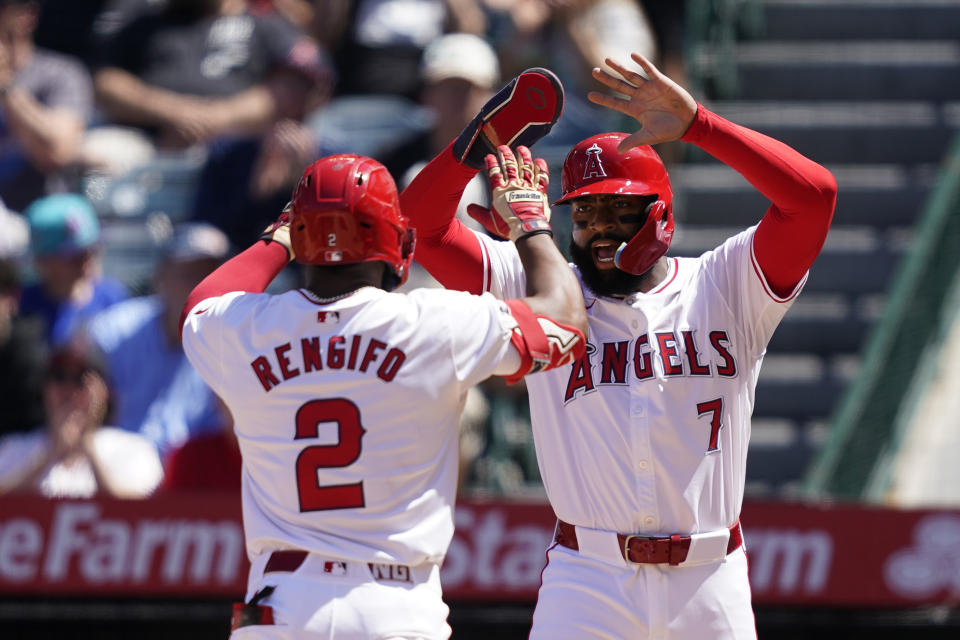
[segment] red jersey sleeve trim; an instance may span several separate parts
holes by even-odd
[[[809,272],[805,273],[799,282],[788,296],[784,297],[776,294],[771,287],[763,271],[760,266],[755,253],[753,240],[751,240],[750,253],[751,264],[755,273],[767,295],[773,300],[778,303],[786,303],[792,301],[799,293],[802,289],[808,277]]]
[[[659,293],[665,290],[676,278],[678,274],[679,268],[678,258],[674,257],[669,259],[671,262],[667,264],[672,264],[672,273],[661,286],[654,290],[652,293]]]

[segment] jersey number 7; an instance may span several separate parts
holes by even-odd
[[[350,484],[319,486],[317,470],[321,468],[338,468],[348,466],[358,459],[362,450],[361,441],[365,431],[361,423],[359,409],[352,401],[342,398],[309,400],[299,408],[296,415],[296,439],[318,438],[318,425],[331,422],[337,424],[338,443],[334,445],[311,445],[301,451],[296,462],[297,485],[301,512],[364,507],[365,503],[362,482]]]
[[[711,414],[710,423],[710,434],[706,453],[710,453],[719,450],[719,433],[722,426],[721,417],[723,410],[723,401],[721,397],[713,400],[702,402],[697,404],[697,410],[700,417],[708,413]]]

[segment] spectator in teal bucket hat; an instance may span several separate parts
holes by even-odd
[[[30,231],[30,251],[38,280],[24,289],[21,301],[21,313],[25,316],[40,316],[45,323],[47,340],[52,345],[62,345],[94,314],[129,296],[126,287],[118,281],[104,277],[101,272],[101,253],[100,226],[93,208],[85,198],[76,194],[55,194],[35,200],[24,212]]]
[[[34,257],[54,255],[74,255],[87,252],[99,245],[100,233],[100,226],[93,208],[85,198],[76,194],[57,194],[37,199],[25,211],[30,230],[30,249]]]

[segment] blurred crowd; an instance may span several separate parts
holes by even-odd
[[[320,156],[347,151],[376,157],[388,167],[401,188],[470,121],[482,104],[505,82],[528,66],[555,70],[567,89],[564,117],[535,151],[557,168],[566,149],[588,135],[624,127],[615,114],[587,102],[591,69],[608,56],[625,60],[631,50],[646,54],[674,78],[683,75],[684,2],[672,0],[87,0],[0,0],[0,492],[39,492],[45,495],[145,497],[159,491],[199,488],[240,488],[240,456],[227,410],[184,359],[177,330],[179,313],[190,290],[229,256],[251,244],[283,207],[304,167]],[[532,447],[524,388],[493,381],[471,393],[463,419],[461,485],[464,491],[539,492],[539,476]],[[481,174],[467,191],[464,202],[484,202],[488,188]],[[300,285],[295,263],[272,286],[279,289]],[[424,272],[416,272],[404,288],[436,285]]]

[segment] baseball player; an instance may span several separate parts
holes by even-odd
[[[549,548],[531,632],[531,639],[739,639],[756,637],[740,517],[755,384],[768,340],[800,290],[826,236],[837,196],[831,173],[782,143],[714,115],[641,56],[633,54],[639,72],[607,59],[608,70],[594,69],[594,78],[619,95],[591,92],[589,100],[632,116],[643,126],[638,132],[598,134],[575,145],[563,164],[561,203],[569,204],[572,217],[571,266],[582,286],[589,326],[586,355],[573,364],[527,377],[534,442],[546,492],[558,519],[554,544]],[[513,246],[464,229],[452,214],[458,188],[477,170],[446,151],[435,158],[401,196],[401,204],[419,234],[417,258],[441,283],[508,299],[523,291],[526,279]],[[772,202],[760,221],[696,259],[666,256],[674,228],[672,190],[665,167],[649,145],[679,139],[694,144],[735,169]],[[487,210],[474,206],[470,213],[497,234],[500,222]]]
[[[242,457],[242,506],[247,549],[251,564],[246,602],[234,606],[233,638],[442,639],[451,634],[437,576],[452,535],[458,455],[458,422],[469,387],[494,374],[515,382],[528,372],[565,366],[583,354],[586,321],[580,289],[551,238],[546,197],[547,165],[521,146],[517,157],[505,145],[486,159],[505,224],[527,276],[528,287],[511,301],[439,289],[392,293],[407,278],[415,237],[400,212],[395,182],[381,163],[369,158],[345,154],[320,159],[306,169],[284,214],[256,244],[232,259],[196,287],[185,305],[182,332],[185,354],[232,412]],[[262,293],[271,280],[293,257],[305,266],[306,287],[276,295]]]

